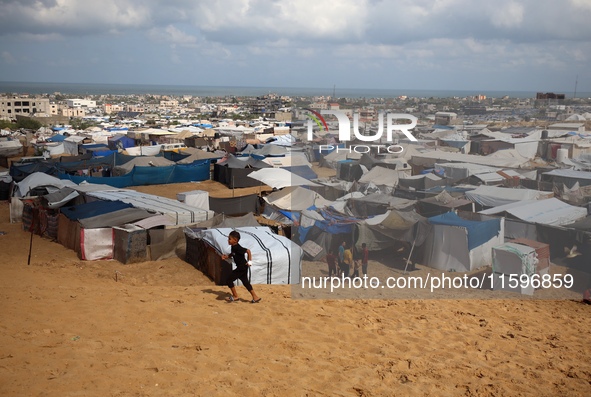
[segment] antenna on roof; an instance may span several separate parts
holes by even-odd
[[[576,98],[576,93],[578,80],[578,76],[577,74],[576,79],[574,93],[573,98]]]
[[[335,97],[336,83],[335,85],[334,83],[333,88],[333,100]]]

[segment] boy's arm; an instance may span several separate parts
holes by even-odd
[[[247,263],[250,267],[251,265],[251,259],[252,261],[251,255],[251,251],[248,249],[246,250],[248,258],[248,263]]]

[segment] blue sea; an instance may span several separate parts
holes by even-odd
[[[333,94],[333,87],[307,88],[284,87],[204,86],[158,85],[112,84],[55,83],[22,82],[0,82],[0,93],[10,92],[17,94],[52,94],[56,92],[83,96],[105,94],[120,95],[147,94],[180,96],[185,95],[191,95],[199,97],[259,96],[271,93],[280,95],[296,97],[301,96],[328,96]],[[337,87],[334,92],[336,98],[395,98],[401,96],[424,98],[437,98],[464,97],[478,95],[485,95],[491,98],[499,98],[505,96],[513,98],[535,98],[536,92],[522,91],[456,90],[427,90],[405,89],[350,89]],[[576,96],[586,98],[591,97],[591,93],[581,92]],[[566,97],[573,98],[572,93]]]

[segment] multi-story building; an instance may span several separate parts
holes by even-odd
[[[96,106],[96,102],[91,100],[81,99],[69,99],[65,101],[67,102],[66,103],[69,108],[95,108]]]
[[[47,114],[50,114],[49,98],[38,98],[16,97],[0,97],[0,117],[7,117],[14,118],[18,115]]]
[[[123,105],[115,104],[104,104],[103,107],[104,113],[107,114],[117,113],[125,110]]]
[[[81,108],[63,108],[61,112],[63,116],[72,117],[82,117],[86,116],[86,112],[85,109]]]

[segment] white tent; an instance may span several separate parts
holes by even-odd
[[[304,252],[296,243],[285,237],[272,233],[268,227],[240,227],[234,229],[230,228],[208,229],[196,233],[186,227],[185,233],[204,240],[221,254],[229,254],[231,249],[228,243],[228,236],[231,231],[235,230],[239,232],[241,236],[239,244],[251,251],[252,259],[252,265],[249,270],[250,284],[299,284],[301,275],[301,259]]]
[[[249,173],[248,176],[249,177],[262,182],[270,187],[279,189],[290,186],[319,186],[319,185],[306,179],[283,168],[263,168],[256,171]]]
[[[55,192],[66,186],[71,186],[76,187],[77,185],[73,182],[69,180],[63,180],[41,172],[35,172],[24,179],[20,182],[15,184],[16,188],[14,195],[16,197],[25,197],[29,192],[31,190],[37,187],[46,187],[49,193]]]
[[[359,183],[373,183],[377,186],[385,186],[393,188],[398,185],[399,176],[398,171],[378,166],[374,166],[370,171],[366,173],[359,179]]]
[[[575,222],[575,221],[584,217],[587,215],[587,209],[570,205],[556,198],[550,198],[543,200],[525,200],[495,207],[479,212],[481,214],[490,215],[506,212],[526,222],[557,226]]]
[[[548,198],[553,194],[550,192],[546,192],[528,189],[519,189],[482,185],[473,190],[465,192],[466,198],[487,207],[493,207],[512,203],[525,200],[538,200]]]
[[[423,245],[425,254],[424,260],[426,266],[446,271],[452,271],[467,272],[491,265],[492,261],[492,248],[504,243],[504,218],[500,218],[483,221],[468,221],[460,218],[457,214],[451,212],[428,219],[433,226],[432,232]]]
[[[325,199],[321,195],[313,191],[300,187],[287,187],[279,191],[272,193],[264,198],[266,202],[282,210],[297,211],[305,210],[313,206],[320,208],[332,203]]]

